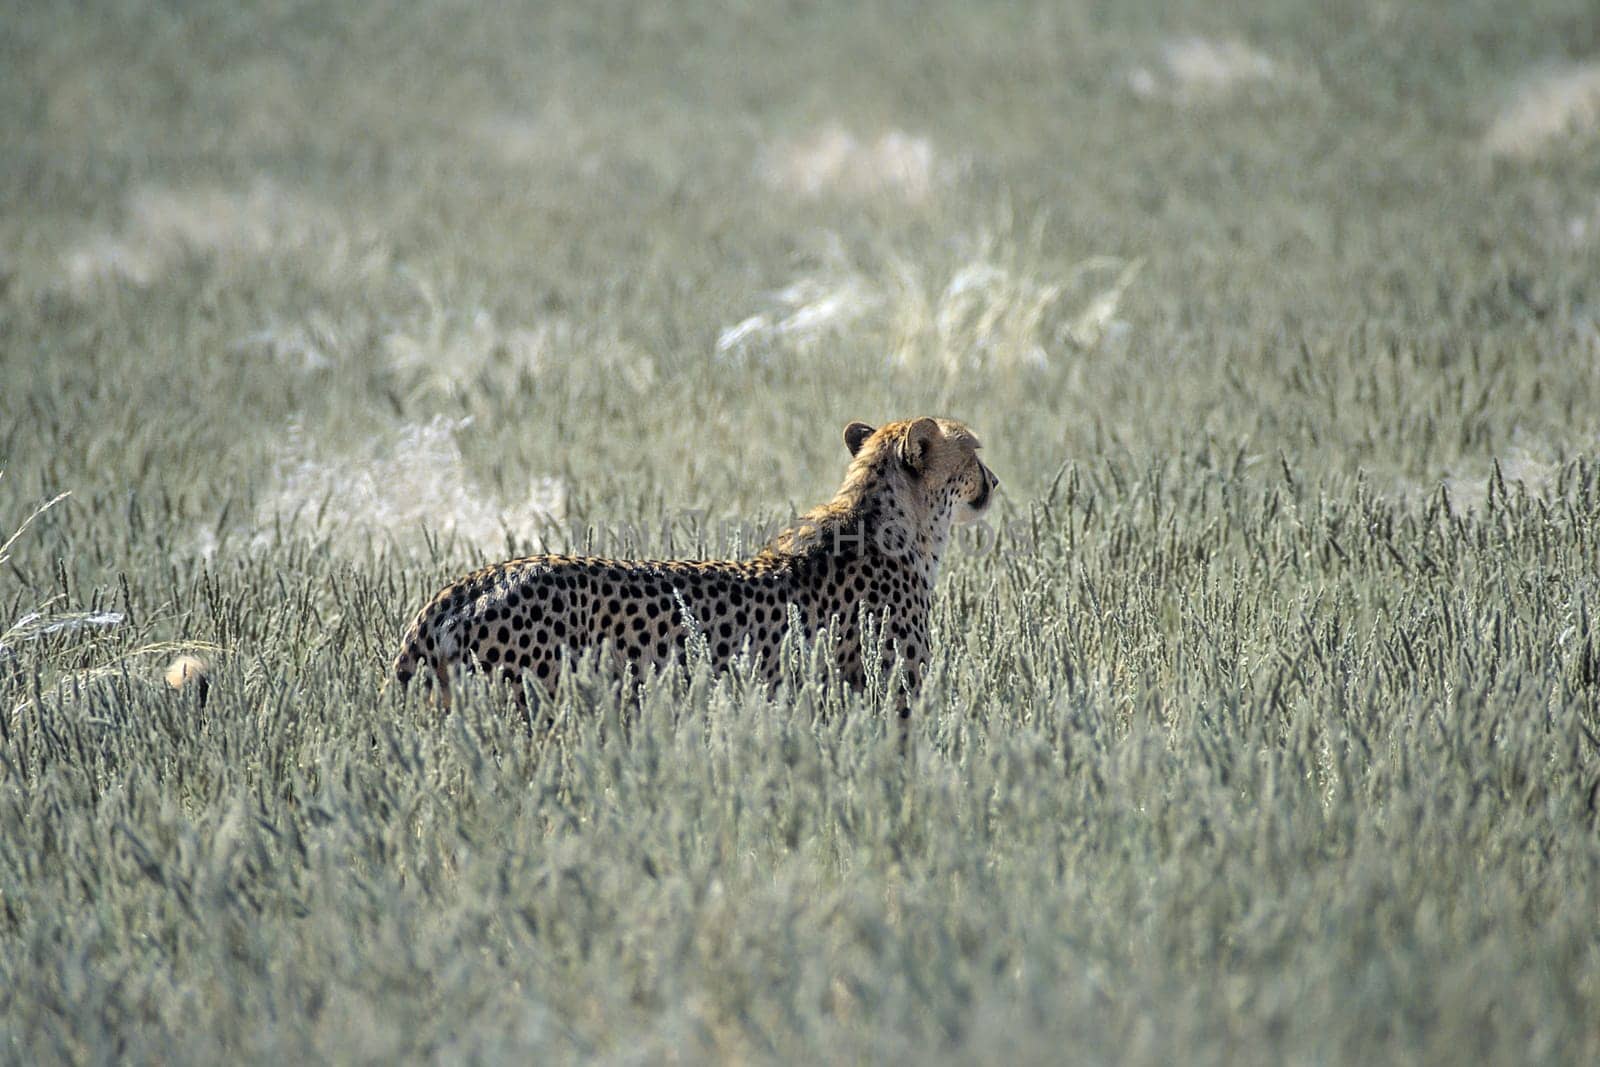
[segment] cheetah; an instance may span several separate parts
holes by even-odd
[[[490,565],[447,585],[420,610],[406,629],[392,671],[403,688],[423,664],[433,670],[440,706],[449,708],[451,668],[490,671],[508,679],[520,702],[524,677],[552,695],[565,662],[587,648],[609,648],[619,665],[657,668],[684,659],[691,625],[702,635],[714,669],[723,670],[742,652],[770,686],[780,676],[780,645],[794,617],[808,639],[829,631],[840,676],[858,691],[866,685],[863,616],[881,619],[882,668],[886,676],[899,655],[903,685],[895,703],[903,716],[929,656],[929,606],[952,525],[974,520],[987,510],[1000,480],[978,459],[979,440],[964,424],[950,419],[923,417],[874,427],[852,421],[842,435],[852,458],[842,485],[831,501],[804,514],[748,559],[725,561],[638,561],[542,554]]]

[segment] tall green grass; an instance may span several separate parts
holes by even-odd
[[[0,1048],[8,1061],[722,1060],[1591,1062],[1600,1056],[1600,312],[1596,312],[1599,132],[1581,97],[1600,39],[1586,3],[1322,6],[1283,0],[1243,16],[1179,5],[624,6],[258,5],[217,14],[155,4],[15,11],[0,39],[0,469]],[[935,607],[936,653],[905,744],[872,695],[840,691],[798,646],[778,692],[696,670],[630,688],[591,667],[565,683],[550,733],[533,736],[494,693],[470,686],[449,716],[384,684],[402,623],[444,580],[477,563],[539,549],[719,556],[834,489],[845,465],[841,426],[925,413],[969,421],[1005,486],[991,527],[956,539]],[[212,663],[208,699],[166,689],[160,670],[181,651]]]

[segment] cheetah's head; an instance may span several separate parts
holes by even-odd
[[[951,419],[924,417],[890,423],[876,429],[862,422],[853,422],[844,429],[844,440],[854,459],[853,466],[871,464],[884,472],[901,493],[909,493],[920,509],[940,514],[948,504],[951,521],[961,524],[981,517],[989,506],[1000,480],[977,458],[981,442],[964,424]]]

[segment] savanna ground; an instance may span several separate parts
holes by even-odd
[[[0,1047],[10,1062],[560,1060],[1579,1063],[1600,1060],[1600,16],[1588,0],[1531,3],[1036,4],[757,4],[12,4],[0,33],[0,544],[0,694]],[[479,689],[447,717],[383,684],[403,621],[450,574],[535,548],[722,555],[838,484],[844,422],[923,413],[969,420],[1005,484],[992,533],[957,546],[937,604],[938,657],[903,754],[873,700],[828,689],[802,660],[778,694],[693,672],[628,695],[591,670],[563,690],[553,735],[537,739]],[[209,701],[164,690],[160,669],[184,649],[213,662]]]

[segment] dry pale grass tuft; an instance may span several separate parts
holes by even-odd
[[[270,543],[270,531],[290,527],[328,537],[332,544],[358,553],[376,542],[393,542],[415,547],[423,530],[454,536],[480,548],[503,548],[508,536],[537,546],[544,530],[565,516],[566,487],[554,476],[534,479],[524,500],[505,504],[479,488],[456,439],[473,421],[437,416],[425,423],[405,426],[356,455],[331,455],[298,425],[291,426],[281,444],[267,484],[259,495],[252,541],[260,548]],[[209,558],[221,549],[224,537],[209,531],[201,536],[200,551]]]
[[[362,315],[336,316],[317,308],[298,321],[272,322],[235,339],[229,346],[230,353],[243,357],[265,356],[284,367],[305,372],[313,372],[328,369],[370,341],[378,329],[372,320]]]
[[[922,204],[931,198],[942,175],[931,140],[893,128],[872,137],[862,137],[833,122],[800,137],[771,144],[761,155],[757,171],[764,183],[777,190],[809,198],[836,196],[851,198],[889,197],[913,204]]]
[[[1218,101],[1261,88],[1283,88],[1315,81],[1308,73],[1293,68],[1237,38],[1217,39],[1193,36],[1169,40],[1161,46],[1154,64],[1135,67],[1127,76],[1128,86],[1137,97],[1154,100],[1165,100],[1180,104],[1194,104]]]
[[[565,142],[564,127],[558,127],[543,116],[535,117],[509,113],[497,113],[482,117],[468,124],[467,131],[475,140],[508,162],[524,163],[543,159]]]
[[[128,618],[123,612],[104,610],[63,610],[60,606],[67,594],[57,594],[44,600],[9,622],[0,624],[0,666],[23,661],[25,650],[36,654],[52,642],[75,641],[124,626]],[[13,549],[36,520],[72,494],[63,492],[34,508],[0,545],[0,566],[11,562]],[[140,652],[136,650],[98,666],[64,674],[81,680],[114,672],[123,659]],[[10,717],[14,720],[20,706],[11,710]],[[52,672],[40,671],[40,681]],[[31,669],[40,669],[37,661]]]
[[[261,56],[243,62],[224,91],[234,117],[232,135],[258,150],[287,148],[304,136],[314,121],[327,121],[326,115],[291,63],[281,57]]]
[[[575,363],[604,369],[612,378],[639,392],[651,388],[659,378],[653,354],[622,338],[604,322],[580,323],[561,315],[540,317],[530,322],[507,322],[480,305],[446,300],[426,278],[410,276],[418,298],[415,312],[379,331],[378,345],[388,365],[407,381],[413,396],[434,395],[454,396],[480,382],[485,374],[496,374],[512,385],[526,375],[560,372]]]
[[[507,361],[522,369],[537,370],[545,360],[550,345],[566,337],[564,323],[547,323],[535,328],[503,325],[492,313],[481,307],[458,308],[441,299],[432,285],[423,279],[412,277],[419,298],[419,312],[407,322],[393,326],[382,337],[382,349],[390,365],[422,385],[449,393],[495,361]]]
[[[10,551],[34,521],[71,495],[70,491],[59,494],[34,508],[19,524],[0,546],[0,564],[4,564],[10,560]],[[0,477],[4,477],[4,471],[0,469]]]
[[[1600,233],[1600,197],[1588,208],[1572,212],[1566,215],[1559,234],[1569,246],[1576,248],[1583,247],[1591,243]]]
[[[1460,515],[1482,512],[1495,496],[1523,490],[1533,498],[1544,498],[1555,487],[1563,467],[1563,460],[1558,451],[1547,442],[1532,440],[1526,434],[1516,433],[1507,451],[1484,463],[1464,464],[1442,480],[1453,510]]]
[[[121,612],[101,611],[58,611],[55,605],[64,598],[59,594],[44,601],[0,628],[0,662],[16,657],[21,645],[56,635],[120,626],[125,618]],[[12,550],[35,520],[70,496],[70,492],[63,492],[34,508],[0,544],[0,566],[9,563],[12,557]]]
[[[1483,136],[1482,147],[1491,156],[1527,159],[1538,156],[1565,144],[1592,138],[1600,131],[1600,62],[1591,62],[1550,70],[1525,78],[1513,91],[1509,99],[1492,121]]]
[[[102,232],[77,243],[63,258],[63,268],[69,290],[82,295],[107,281],[122,281],[140,287],[151,285],[166,262],[151,249]]]
[[[83,296],[105,282],[122,281],[139,287],[154,284],[188,257],[203,256],[225,261],[260,259],[290,252],[314,255],[313,265],[329,276],[354,268],[366,274],[385,258],[372,242],[364,242],[327,208],[264,179],[243,192],[214,187],[179,189],[150,185],[138,187],[127,198],[122,226],[114,232],[94,233],[67,251],[61,263],[68,290]]]
[[[1517,494],[1524,494],[1531,500],[1549,500],[1561,495],[1563,472],[1569,468],[1572,456],[1593,453],[1600,441],[1578,438],[1562,444],[1515,430],[1508,444],[1494,455],[1463,460],[1451,465],[1438,478],[1396,477],[1385,479],[1383,495],[1400,508],[1427,509],[1442,489],[1451,514],[1462,519],[1481,517]]]
[[[470,142],[492,159],[513,167],[558,168],[589,176],[597,175],[605,167],[606,137],[563,104],[551,103],[534,114],[502,112],[485,115],[466,124],[464,130]]]
[[[972,259],[943,272],[892,254],[870,268],[855,263],[835,244],[824,267],[801,277],[768,298],[771,306],[722,331],[716,345],[719,355],[809,354],[822,342],[859,333],[873,337],[897,364],[937,368],[952,374],[974,367],[1001,368],[1048,363],[1052,352],[1090,350],[1125,336],[1128,326],[1116,314],[1141,263],[1094,257],[1056,274],[984,243]]]

